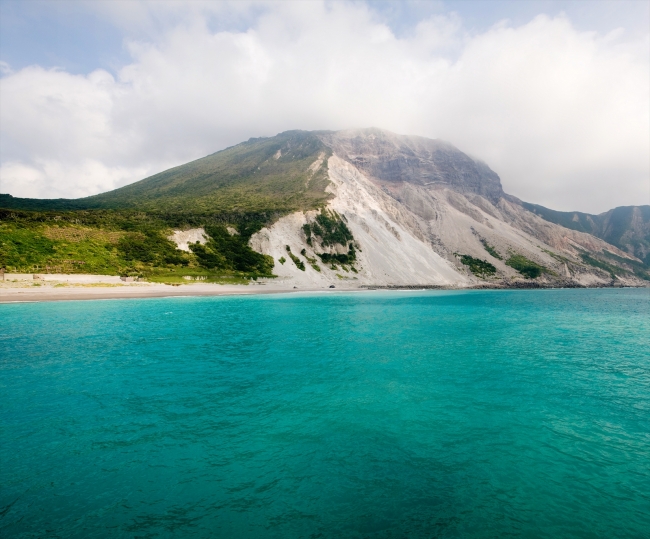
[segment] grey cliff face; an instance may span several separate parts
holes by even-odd
[[[565,212],[553,210],[545,207],[520,201],[521,206],[552,223],[558,224],[569,229],[585,232],[602,239],[636,257],[647,265],[650,265],[650,206],[626,206],[618,207],[597,215],[578,212]]]
[[[381,182],[394,183],[405,182],[422,186],[435,185],[450,187],[458,192],[480,194],[495,203],[504,195],[499,176],[484,163],[473,159],[445,141],[427,139],[422,137],[398,135],[384,130],[372,128],[342,131],[320,135],[321,140],[341,157],[351,163],[368,176]]]

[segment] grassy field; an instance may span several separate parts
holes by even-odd
[[[124,273],[135,269],[120,253],[115,237],[101,231],[77,227],[55,227],[39,225],[24,226],[22,222],[0,222],[0,263],[7,271],[57,273],[89,273],[111,275]]]

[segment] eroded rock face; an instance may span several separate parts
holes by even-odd
[[[483,196],[495,203],[504,195],[499,176],[483,162],[473,159],[447,142],[419,137],[398,135],[381,129],[359,129],[342,131],[321,135],[321,140],[333,150],[335,154],[352,164],[370,179],[391,184],[405,182],[422,186],[436,185],[449,187],[461,193],[473,193]]]
[[[461,287],[481,284],[486,279],[498,286],[610,286],[614,284],[644,284],[628,271],[613,277],[606,265],[589,263],[588,258],[607,252],[625,259],[629,254],[584,231],[574,230],[548,221],[526,208],[524,203],[504,193],[498,175],[485,164],[472,158],[445,142],[410,136],[403,136],[377,129],[362,129],[316,134],[332,152],[328,166],[330,200],[326,208],[342,216],[353,234],[357,248],[357,273],[353,276],[343,275],[323,265],[321,272],[314,272],[308,265],[305,272],[287,262],[276,272],[283,278],[311,284],[353,279],[359,284],[382,285],[436,285]],[[293,253],[301,253],[307,262],[316,252],[317,244],[309,245],[300,227],[314,218],[299,212],[283,218],[251,239],[251,244],[277,259],[289,244]],[[523,274],[513,268],[521,259],[544,269],[534,281],[525,279]],[[472,274],[466,263],[473,259],[488,264],[495,272]],[[347,247],[332,251],[342,254]]]
[[[302,228],[304,224],[315,219],[317,212],[299,212],[283,217],[268,228],[264,228],[251,237],[250,244],[253,248],[273,257],[276,263],[273,271],[281,281],[288,281],[299,286],[316,286],[334,283],[338,286],[353,285],[409,285],[466,286],[475,281],[463,272],[458,270],[453,263],[432,249],[417,217],[401,204],[381,190],[355,167],[337,156],[329,158],[328,167],[331,184],[328,188],[333,196],[328,208],[345,218],[348,227],[353,234],[357,250],[354,271],[339,264],[336,269],[318,260],[319,272],[306,263],[324,249],[315,242],[308,245]],[[305,271],[300,270],[287,255],[286,245],[305,263]],[[343,249],[331,249],[342,254]],[[304,248],[305,254],[300,254]]]
[[[194,228],[196,229],[180,230],[175,230],[172,235],[167,238],[176,243],[178,249],[183,251],[190,252],[188,244],[197,242],[204,245],[207,241],[204,228]]]
[[[404,181],[396,182],[388,190],[384,183],[370,178],[352,162],[335,154],[328,161],[331,199],[327,207],[344,219],[353,235],[357,251],[354,274],[319,262],[320,272],[307,263],[325,249],[314,242],[309,246],[302,226],[313,221],[317,212],[298,212],[282,218],[270,227],[263,229],[251,238],[251,247],[276,259],[274,271],[281,279],[300,285],[323,285],[333,283],[356,285],[431,285],[461,287],[480,285],[483,280],[472,274],[461,262],[461,254],[489,262],[497,269],[495,275],[487,280],[497,286],[609,286],[615,283],[608,271],[584,264],[580,254],[587,252],[598,253],[605,249],[624,258],[624,252],[591,235],[562,227],[544,220],[526,209],[506,195],[495,201],[474,192],[463,192],[447,184],[422,184]],[[549,270],[532,282],[505,263],[512,255],[519,255]],[[305,265],[304,272],[287,256],[286,245]],[[636,279],[617,278],[617,284],[643,284]],[[280,258],[286,258],[284,265],[279,263]]]

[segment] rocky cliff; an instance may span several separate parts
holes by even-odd
[[[472,158],[445,142],[398,135],[377,129],[366,129],[319,134],[319,138],[332,152],[328,165],[331,199],[327,206],[345,220],[355,239],[357,262],[352,273],[352,265],[324,265],[319,272],[306,267],[304,272],[291,263],[275,266],[278,276],[304,285],[342,282],[371,285],[417,285],[465,286],[490,283],[496,286],[517,286],[523,283],[547,286],[607,286],[617,284],[643,284],[646,274],[642,263],[629,253],[590,234],[549,222],[504,193],[498,175],[485,164]],[[263,229],[250,240],[254,248],[277,259],[290,247],[295,254],[304,251],[306,258],[317,259],[321,247],[308,244],[302,227],[313,219],[317,212],[296,212]]]
[[[478,194],[496,203],[504,194],[498,175],[482,162],[471,158],[447,142],[420,137],[399,135],[383,130],[373,128],[367,129],[341,131],[320,136],[321,140],[340,157],[354,165],[360,172],[376,181],[396,185],[407,183],[422,186],[439,186],[449,187],[461,193]]]

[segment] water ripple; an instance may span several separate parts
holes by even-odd
[[[393,293],[171,299],[0,305],[4,329],[0,339],[0,534],[4,537],[346,537],[357,538],[412,537],[650,537],[650,290],[551,290]]]

